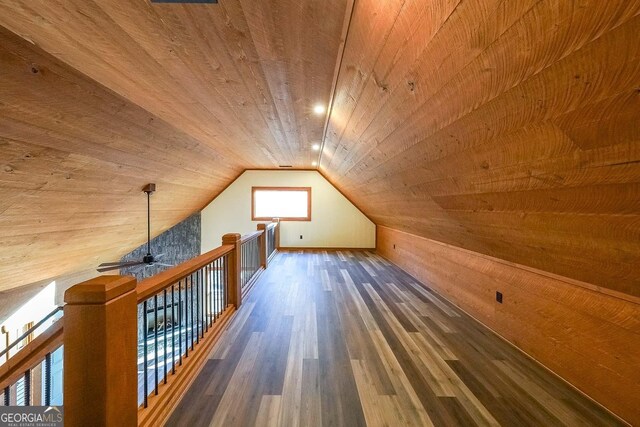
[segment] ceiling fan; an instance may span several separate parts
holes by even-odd
[[[153,192],[155,192],[156,187],[154,183],[150,183],[143,188],[143,192],[147,194],[147,253],[141,260],[137,261],[113,262],[100,264],[97,269],[98,272],[102,272],[136,266],[140,266],[144,265],[145,267],[160,266],[172,267],[173,265],[158,262],[159,259],[164,256],[164,254],[152,255],[151,250],[150,223],[150,197]]]

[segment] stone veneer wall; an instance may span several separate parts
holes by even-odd
[[[176,265],[200,255],[201,237],[201,214],[198,212],[158,236],[151,241],[152,254],[155,256],[163,253],[165,254],[159,261],[166,264]],[[146,266],[141,268],[137,266],[120,270],[120,275],[133,275],[139,281],[159,273],[169,267],[159,266]],[[140,260],[147,254],[147,247],[145,243],[128,254],[121,259],[122,262]]]

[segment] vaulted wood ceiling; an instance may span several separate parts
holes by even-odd
[[[311,1],[223,1],[217,5],[187,5],[151,4],[145,0],[116,1],[31,0],[0,2],[0,93],[0,291],[69,272],[84,270],[104,261],[115,260],[144,241],[146,230],[146,201],[141,189],[147,182],[157,182],[159,191],[152,198],[154,235],[175,224],[203,206],[247,167],[309,166],[316,155],[310,145],[321,140],[326,118],[312,114],[313,104],[329,102],[346,12],[345,0]]]
[[[329,103],[338,76],[319,168],[377,223],[636,296],[640,295],[640,0],[519,0],[322,0],[221,0],[218,5],[151,4],[146,0],[13,0],[0,5],[0,132],[0,290],[85,268],[124,254],[144,240],[144,196],[138,191],[146,182],[157,181],[160,191],[153,197],[156,234],[200,208],[245,168],[274,167],[284,163],[307,168],[315,157],[309,146],[322,140],[325,121],[311,112],[314,103]]]
[[[357,0],[349,31],[321,166],[338,187],[379,224],[626,293],[640,296],[640,16],[640,1],[478,0],[389,1]]]

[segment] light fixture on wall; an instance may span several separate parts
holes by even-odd
[[[313,167],[317,166],[318,162],[317,164],[317,161],[313,161],[312,164],[312,166],[315,166]]]
[[[313,112],[318,115],[324,114],[325,110],[325,109],[324,105],[320,104],[316,104],[313,108]]]
[[[320,147],[320,145],[316,143],[317,144],[313,144],[312,147],[311,147],[313,151],[319,151]]]

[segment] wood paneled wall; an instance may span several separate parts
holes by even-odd
[[[537,0],[510,1],[490,0],[397,0],[393,1],[359,0],[355,5],[321,163],[322,171],[376,223],[640,297],[640,26],[640,0],[581,1]]]
[[[640,299],[632,297],[621,298],[598,291],[588,284],[583,284],[529,268],[389,228],[377,226],[377,252],[401,267],[422,282],[461,308],[585,393],[634,425],[640,425],[637,397],[640,393]],[[503,293],[503,304],[496,303],[496,290]]]

